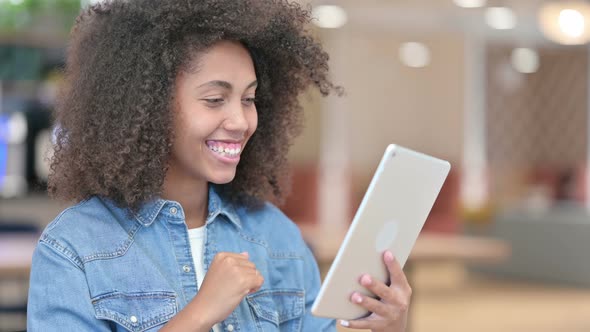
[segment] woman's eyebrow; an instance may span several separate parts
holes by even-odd
[[[226,81],[218,80],[214,80],[205,83],[197,87],[198,88],[207,87],[220,87],[228,90],[232,90],[233,88],[232,84]],[[255,80],[249,84],[246,89],[253,88],[251,87],[256,87],[258,83],[257,80]]]
[[[197,88],[206,87],[206,86],[211,87],[219,87],[224,88],[230,90],[232,90],[233,87],[232,87],[231,83],[227,82],[228,81],[215,80],[214,81],[210,81],[203,84],[197,87]]]
[[[246,89],[252,88],[253,87],[257,87],[258,83],[257,80],[255,80],[249,84]]]

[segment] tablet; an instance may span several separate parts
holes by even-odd
[[[402,267],[403,267],[445,180],[450,169],[450,163],[394,144],[388,146],[360,205],[349,229],[312,307],[312,314],[322,317],[341,319],[355,319],[368,315],[367,311],[359,305],[351,303],[349,299],[353,291],[376,297],[357,282],[361,275],[367,273],[377,279],[388,282],[389,275],[382,257],[384,250],[391,250]]]

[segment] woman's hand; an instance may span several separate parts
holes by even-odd
[[[248,253],[243,253],[239,254],[223,252],[216,255],[213,260],[197,295],[195,301],[203,303],[202,311],[197,314],[202,315],[206,315],[214,324],[222,321],[229,316],[247,294],[255,292],[262,286],[264,279],[255,266],[249,259]]]
[[[341,325],[346,327],[358,329],[370,329],[375,332],[401,332],[405,331],[409,307],[412,291],[404,274],[399,264],[391,252],[387,251],[383,254],[383,259],[390,275],[391,284],[388,286],[382,282],[373,278],[366,274],[361,276],[359,283],[380,298],[374,299],[356,292],[353,293],[350,299],[353,303],[358,304],[372,313],[367,317],[360,319],[348,321],[341,321]]]
[[[162,331],[209,331],[213,325],[222,321],[229,316],[247,294],[255,292],[262,286],[264,279],[255,266],[249,259],[248,252],[240,254],[224,252],[217,254],[211,263],[197,295],[191,302],[168,323]]]

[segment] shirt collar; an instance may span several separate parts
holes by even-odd
[[[154,200],[143,203],[139,210],[133,213],[137,221],[144,226],[150,226],[155,220],[158,215],[166,204],[167,201],[159,198]]]
[[[225,215],[228,219],[231,222],[239,228],[243,228],[240,219],[237,214],[236,210],[233,204],[225,199],[217,193],[214,185],[209,185],[209,190],[208,213],[206,223],[207,224],[215,220],[218,215],[221,214]]]
[[[226,216],[228,220],[239,228],[243,228],[234,206],[232,203],[222,198],[217,192],[214,185],[209,185],[208,216],[207,214],[206,225],[214,221],[218,215],[222,214]],[[154,199],[154,200],[144,203],[134,215],[137,221],[144,226],[151,226],[166,204],[174,204],[180,206],[177,202],[170,201],[159,198]]]

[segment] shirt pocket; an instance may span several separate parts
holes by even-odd
[[[259,331],[274,331],[291,332],[300,331],[305,310],[304,295],[304,291],[296,289],[282,289],[278,290],[275,289],[271,290],[263,290],[247,296],[246,300],[253,314],[256,325]]]
[[[95,311],[96,318],[112,321],[125,329],[134,332],[147,331],[168,321],[177,313],[176,294],[172,292],[145,292],[129,293],[113,292],[94,298],[92,301]]]

